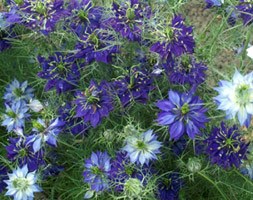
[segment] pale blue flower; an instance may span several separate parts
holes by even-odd
[[[6,104],[6,114],[3,115],[3,119],[4,119],[1,125],[4,126],[6,126],[8,132],[9,132],[21,129],[19,128],[24,128],[25,124],[25,119],[30,116],[27,112],[29,109],[25,104],[20,101],[18,101],[18,102],[11,105],[11,108],[10,106]]]
[[[15,79],[15,80],[6,87],[6,91],[3,98],[6,100],[6,103],[15,103],[19,101],[26,103],[33,98],[34,94],[33,93],[34,90],[30,87],[28,86],[28,82],[26,81],[22,83],[21,83]]]
[[[142,166],[144,163],[148,164],[149,160],[153,160],[158,158],[157,157],[156,154],[160,153],[161,142],[157,141],[157,135],[156,137],[153,133],[153,130],[149,130],[138,136],[134,136],[127,138],[127,143],[125,147],[123,147],[123,150],[127,152],[127,154],[130,158],[130,161],[133,163],[140,163]]]
[[[12,174],[8,174],[9,178],[9,179],[4,181],[7,185],[7,191],[5,195],[8,196],[13,196],[14,198],[14,200],[32,200],[34,197],[33,193],[42,191],[40,187],[36,184],[37,180],[37,177],[36,172],[32,172],[28,173],[28,170],[27,165],[26,165],[21,168],[16,168],[18,169],[14,170]]]
[[[223,80],[219,82],[219,87],[214,88],[217,92],[218,90],[219,95],[214,98],[216,101],[218,105],[218,109],[225,111],[228,119],[231,119],[236,117],[237,116],[239,121],[241,125],[245,125],[248,126],[250,122],[251,118],[253,114],[253,72],[250,73],[244,76],[241,74],[236,70],[236,71],[231,81],[227,81]]]

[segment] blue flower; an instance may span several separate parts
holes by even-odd
[[[4,126],[6,126],[8,132],[14,131],[19,128],[24,128],[25,124],[25,119],[29,117],[30,116],[27,112],[29,109],[25,104],[20,101],[18,101],[18,102],[11,105],[11,108],[10,106],[6,104],[6,114],[3,115],[4,120],[3,121],[1,125]]]
[[[250,25],[253,21],[253,15],[252,17],[253,11],[253,3],[251,1],[247,0],[240,0],[239,4],[236,7],[237,10],[239,14],[243,21],[244,25]]]
[[[220,7],[223,3],[224,5],[224,0],[206,0],[207,7],[206,5],[207,8],[214,7]]]
[[[37,119],[39,120],[33,122],[33,127],[34,125],[33,132],[36,134],[32,135],[33,139],[32,138],[34,152],[38,152],[41,148],[43,143],[46,143],[54,147],[58,146],[57,145],[57,138],[58,134],[62,131],[63,127],[65,124],[66,123],[58,118],[57,118],[53,120],[52,120],[49,125],[45,123],[45,121],[41,119]]]
[[[15,79],[15,80],[6,87],[6,91],[3,98],[5,99],[6,103],[10,104],[15,103],[19,101],[21,101],[24,103],[28,103],[34,96],[33,92],[34,90],[28,86],[28,82],[26,81],[22,83],[21,83]]]
[[[169,95],[169,99],[159,101],[156,105],[163,111],[158,114],[157,122],[161,125],[169,126],[170,139],[178,140],[186,132],[190,138],[194,139],[196,134],[200,134],[200,128],[204,128],[205,124],[208,120],[205,114],[207,110],[203,105],[203,103],[198,96],[193,96],[193,91],[186,93],[181,94],[170,90],[168,94]]]
[[[155,43],[150,47],[150,51],[158,53],[162,59],[167,60],[181,55],[185,53],[192,53],[194,52],[195,42],[193,38],[192,31],[193,33],[193,28],[185,25],[184,20],[181,15],[175,15],[172,20],[171,24],[169,26],[166,24],[164,25],[162,30],[158,30],[157,27],[153,32],[153,33],[158,35],[158,39],[159,41]]]
[[[108,183],[108,176],[111,169],[111,167],[110,158],[106,152],[101,152],[97,151],[99,152],[92,152],[92,154],[90,158],[86,160],[85,161],[85,169],[83,173],[84,178],[84,182],[88,183],[90,185],[91,189],[97,192],[102,191],[108,189],[109,184]]]
[[[33,139],[32,135],[24,138],[10,138],[9,140],[10,144],[6,147],[8,159],[12,161],[12,162],[17,161],[20,167],[21,166],[27,165],[29,171],[33,171],[37,170],[40,166],[45,165],[44,156],[44,150],[42,149],[36,152],[33,149]]]
[[[207,144],[206,152],[209,156],[212,163],[212,164],[216,164],[226,169],[226,168],[230,168],[233,166],[239,168],[242,162],[246,157],[248,146],[249,144],[244,143],[237,126],[230,127],[226,126],[224,122],[221,122],[221,123],[220,127],[214,127],[211,133],[207,139],[205,140],[206,146]]]
[[[127,156],[130,157],[130,161],[133,163],[140,163],[142,166],[144,163],[148,164],[150,160],[158,159],[157,158],[156,154],[160,153],[161,142],[157,141],[157,136],[153,134],[153,130],[149,130],[138,136],[134,136],[127,138],[126,145],[122,150],[127,152]]]
[[[108,116],[109,114],[113,109],[112,99],[108,91],[108,83],[104,81],[100,83],[100,85],[93,81],[91,81],[89,86],[84,92],[78,91],[76,93],[76,101],[75,99],[76,107],[76,117],[83,117],[85,123],[86,122],[90,122],[93,127],[95,127],[99,124],[101,123],[102,119],[103,118]]]
[[[218,105],[218,109],[225,111],[228,119],[232,119],[236,117],[236,114],[240,123],[240,125],[244,125],[249,126],[250,121],[253,114],[253,72],[250,73],[244,76],[241,74],[236,70],[236,71],[232,79],[232,81],[227,81],[223,80],[219,82],[219,87],[214,88],[217,92],[218,90],[219,95],[214,98],[216,101]]]

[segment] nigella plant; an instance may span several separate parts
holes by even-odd
[[[6,106],[6,112],[3,116],[3,121],[1,125],[6,127],[8,132],[15,131],[20,128],[24,128],[25,126],[25,120],[31,115],[27,113],[29,109],[27,106],[27,105],[20,101],[16,102],[18,103],[13,103],[10,107],[7,103]]]
[[[107,153],[108,152],[102,152],[98,151],[96,152],[92,152],[92,153],[90,158],[85,160],[85,169],[83,173],[84,178],[84,182],[88,183],[90,187],[90,189],[97,192],[106,190],[109,186],[108,176],[111,169],[111,165],[110,160],[111,159]]]
[[[175,15],[172,19],[171,24],[168,25],[166,22],[167,21],[163,22],[163,26],[155,27],[153,31],[151,28],[151,35],[153,35],[158,38],[157,39],[158,41],[153,44],[150,48],[150,51],[158,53],[162,59],[166,60],[175,57],[179,56],[185,53],[192,53],[194,52],[195,42],[192,34],[193,30],[194,29],[190,26],[186,26],[184,20],[184,18],[180,15]],[[160,28],[162,27],[163,29]]]
[[[253,21],[253,15],[252,17],[253,11],[253,2],[248,0],[240,0],[239,4],[236,6],[237,10],[239,13],[239,14],[243,21],[244,25],[250,25]]]
[[[162,143],[157,140],[157,135],[153,134],[153,130],[149,130],[139,135],[141,136],[131,136],[127,138],[126,143],[122,150],[126,152],[127,152],[127,156],[129,157],[131,162],[143,165],[143,163],[148,164],[150,160],[156,160],[157,158],[157,154],[161,153],[160,152],[161,144]]]
[[[179,175],[180,174],[176,172],[172,172],[166,177],[161,178],[161,180],[159,180],[158,187],[157,195],[158,199],[163,200],[175,200],[179,199],[179,192],[182,187],[183,182]]]
[[[130,41],[136,41],[140,42],[141,40],[142,31],[144,23],[144,21],[150,17],[151,13],[151,8],[146,4],[137,0],[126,0],[128,1],[124,1],[124,3],[120,4],[120,5],[114,2],[112,6],[112,11],[113,9],[114,16],[104,21],[105,26],[107,26],[112,27],[115,31],[120,33],[122,37],[126,38]]]
[[[47,58],[39,56],[38,59],[40,65],[42,69],[42,71],[38,73],[38,76],[43,79],[47,79],[47,83],[44,90],[48,91],[54,88],[56,89],[57,93],[61,93],[72,90],[77,86],[80,77],[80,73],[79,71],[82,66],[82,64],[78,62],[78,60],[71,54],[65,54],[58,52],[57,51],[54,55]]]
[[[113,85],[114,89],[120,100],[124,108],[128,105],[133,101],[135,101],[143,104],[147,102],[149,93],[154,87],[152,85],[153,80],[152,79],[147,71],[148,70],[141,69],[134,67],[136,68],[131,68],[129,71],[129,75],[119,79],[119,80],[114,81]]]
[[[108,83],[104,81],[99,84],[92,80],[90,83],[89,87],[84,91],[77,91],[75,96],[76,96],[75,102],[76,104],[76,117],[83,117],[85,123],[86,122],[90,122],[90,124],[94,127],[95,127],[101,123],[103,117],[108,117],[109,113],[113,110],[112,98],[108,90]]]
[[[225,111],[228,119],[232,119],[236,117],[236,114],[240,123],[240,125],[244,125],[249,126],[251,118],[253,114],[253,72],[249,73],[244,76],[236,70],[236,71],[232,79],[232,81],[227,81],[223,80],[219,82],[219,87],[213,88],[220,94],[214,98],[216,102],[218,105],[218,109]]]
[[[62,130],[65,124],[66,123],[59,118],[57,118],[53,119],[49,124],[44,121],[44,120],[39,118],[37,121],[33,121],[33,128],[32,130],[34,134],[31,136],[31,140],[33,143],[33,148],[34,152],[38,152],[42,147],[43,144],[46,143],[50,145],[51,146],[56,147],[57,145],[57,137],[58,135]]]
[[[83,33],[84,34],[87,29],[95,30],[95,29],[100,27],[100,20],[102,16],[103,12],[103,11],[102,7],[94,6],[93,5],[91,0],[71,0],[68,7],[73,16],[70,19],[71,24],[70,25],[71,29],[80,37]]]
[[[220,127],[214,127],[211,133],[207,139],[205,141],[207,147],[206,148],[206,152],[209,156],[212,163],[212,164],[216,164],[224,168],[232,168],[230,167],[234,166],[237,168],[239,168],[243,160],[246,159],[248,146],[250,144],[243,142],[239,129],[235,126],[229,127],[223,122],[222,121]]]
[[[108,31],[100,29],[90,30],[92,29],[88,29],[85,33],[80,36],[79,41],[76,45],[76,57],[79,58],[84,58],[87,64],[89,64],[93,62],[94,61],[106,63],[106,64],[111,62],[114,55],[115,54],[119,52],[119,46],[115,45],[114,36],[109,34],[108,35]]]
[[[60,108],[58,111],[58,112],[60,116],[61,120],[65,122],[64,129],[66,131],[73,134],[74,135],[83,134],[87,133],[88,128],[89,130],[89,125],[86,123],[84,123],[82,118],[77,117],[73,116],[75,115],[74,111],[75,112],[73,108],[73,104],[69,103],[68,103],[60,107]]]
[[[24,103],[28,103],[34,96],[33,92],[34,90],[30,87],[28,86],[28,82],[26,81],[22,83],[21,83],[15,79],[6,87],[6,89],[3,99],[4,97],[5,102],[11,105],[12,103],[16,103],[16,102],[20,101]]]
[[[9,141],[10,142],[8,146],[6,146],[7,154],[9,160],[13,162],[17,161],[20,167],[21,166],[27,165],[29,170],[30,171],[34,171],[38,169],[41,166],[45,164],[44,157],[44,150],[42,149],[36,152],[33,149],[33,138],[32,136],[28,136],[24,138],[10,138]]]
[[[167,99],[158,101],[157,106],[161,111],[158,115],[157,122],[161,125],[169,126],[170,139],[178,140],[185,132],[192,139],[194,139],[196,135],[201,133],[199,128],[205,128],[205,123],[209,121],[205,113],[208,110],[204,107],[203,102],[198,96],[194,96],[193,89],[191,91],[187,92],[181,94],[171,90],[168,92],[169,98]]]
[[[5,165],[0,164],[0,193],[2,193],[2,192],[6,187],[6,183],[3,181],[8,177],[7,174],[8,171],[7,167],[3,166]]]
[[[41,33],[47,34],[55,29],[55,26],[58,21],[69,14],[64,8],[64,1],[62,0],[57,0],[51,1],[47,0],[43,1],[33,0],[22,0],[24,1],[19,1],[19,12],[23,19],[22,20],[25,25],[33,30],[38,30],[43,32]]]
[[[168,60],[166,64],[164,64],[164,66],[168,74],[170,82],[175,83],[173,84],[178,84],[182,85],[183,84],[198,85],[204,82],[206,77],[205,71],[208,69],[203,63],[199,62],[197,62],[195,58],[191,56],[187,55],[185,55],[172,60]]]

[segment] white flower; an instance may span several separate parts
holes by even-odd
[[[228,118],[231,119],[236,117],[237,114],[238,118],[238,119],[241,125],[248,125],[253,114],[253,72],[250,73],[244,76],[242,75],[236,70],[236,71],[232,79],[232,81],[220,81],[220,87],[214,88],[215,90],[219,92],[219,95],[214,98],[218,103],[218,109],[225,111]]]
[[[157,158],[156,154],[160,153],[159,147],[160,149],[161,145],[161,142],[157,141],[157,136],[151,134],[154,132],[152,130],[148,130],[148,131],[144,133],[138,137],[133,137],[135,136],[130,137],[127,139],[127,143],[123,150],[127,152],[131,162],[134,163],[140,163],[142,166],[145,162],[146,163],[148,164],[149,160],[153,159],[157,159]]]
[[[14,197],[14,200],[29,200],[33,199],[34,195],[32,194],[35,192],[40,192],[41,190],[41,188],[37,185],[36,184],[37,178],[35,172],[32,172],[28,173],[28,169],[26,164],[25,166],[20,169],[14,170],[12,174],[8,174],[9,178],[9,180],[7,180],[3,181],[7,184],[7,188],[8,190],[5,195]]]
[[[247,56],[249,56],[252,60],[253,58],[253,46],[249,46],[251,47],[248,47],[246,51],[247,51]]]
[[[39,112],[44,108],[42,104],[39,100],[35,99],[36,100],[30,100],[29,104],[28,105],[28,106],[31,110],[35,112]]]

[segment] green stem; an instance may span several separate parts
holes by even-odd
[[[209,178],[209,177],[204,174],[200,172],[197,173],[204,178],[212,184],[213,184],[214,187],[218,190],[221,195],[222,195],[223,199],[227,200],[227,198],[221,190],[214,181]]]

